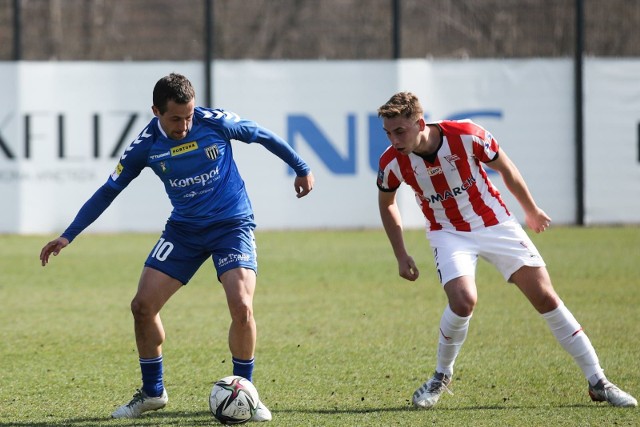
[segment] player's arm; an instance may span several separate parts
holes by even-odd
[[[414,281],[419,277],[419,271],[412,257],[407,253],[403,237],[403,229],[401,216],[396,201],[396,191],[385,191],[379,190],[378,202],[381,220],[386,233],[398,263],[399,275],[407,280]]]
[[[306,163],[285,140],[270,130],[262,127],[253,121],[239,118],[235,113],[227,112],[220,110],[210,111],[215,114],[208,115],[213,122],[220,120],[224,122],[223,131],[229,140],[237,140],[249,143],[256,142],[263,146],[290,166],[294,171],[296,175],[294,182],[294,189],[298,198],[304,197],[313,189],[314,181],[314,177],[309,166]]]
[[[264,128],[258,127],[255,141],[262,145],[285,162],[295,171],[296,175],[294,182],[294,187],[298,198],[304,197],[313,189],[314,181],[314,177],[309,167],[304,161],[286,141],[273,132]]]
[[[108,207],[118,195],[131,181],[137,177],[145,166],[148,151],[149,143],[143,144],[151,134],[147,132],[148,126],[128,148],[113,172],[105,184],[101,186],[81,208],[73,221],[60,237],[47,243],[40,252],[40,259],[43,267],[47,264],[51,254],[58,255],[62,249],[71,243],[79,234],[96,220]]]
[[[96,191],[92,196],[81,208],[73,221],[60,237],[47,243],[41,251],[40,255],[41,265],[45,267],[48,262],[51,254],[57,256],[63,248],[67,246],[79,234],[92,223],[102,214],[121,191],[112,187],[106,183]]]
[[[82,207],[73,221],[61,235],[71,243],[75,238],[79,234],[96,220],[108,207],[122,190],[113,187],[107,182],[96,191],[91,197]]]
[[[525,213],[525,221],[528,227],[537,233],[544,231],[549,226],[551,219],[544,211],[537,206],[521,174],[516,166],[503,150],[501,149],[496,159],[486,164],[499,173],[507,188],[514,196],[521,206]]]

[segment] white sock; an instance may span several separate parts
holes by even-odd
[[[455,314],[447,304],[442,316],[440,324],[438,352],[437,357],[437,364],[436,371],[445,374],[450,378],[453,373],[453,367],[457,356],[467,336],[471,315],[467,317],[461,317]]]
[[[568,309],[561,302],[560,306],[549,312],[542,314],[554,336],[564,349],[572,356],[583,372],[588,381],[593,385],[605,377],[594,348],[580,325]]]

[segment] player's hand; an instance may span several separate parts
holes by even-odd
[[[52,253],[55,256],[57,256],[63,248],[67,246],[69,242],[66,238],[62,237],[58,237],[58,238],[49,242],[45,245],[41,251],[40,256],[41,264],[44,268],[49,261],[49,258]]]
[[[297,176],[294,181],[294,187],[297,194],[296,197],[299,198],[306,196],[313,189],[314,181],[315,181],[312,173],[310,172],[307,176],[301,177]]]
[[[541,209],[537,208],[534,212],[525,214],[525,222],[529,228],[537,233],[544,232],[549,227],[551,222],[551,218]]]
[[[418,279],[419,275],[419,271],[412,257],[408,255],[398,260],[399,271],[399,275],[405,279],[410,281],[414,281]]]

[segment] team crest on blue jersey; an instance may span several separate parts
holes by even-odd
[[[219,156],[219,150],[217,144],[214,144],[214,145],[207,147],[204,149],[205,153],[209,159],[214,160]]]

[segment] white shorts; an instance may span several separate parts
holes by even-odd
[[[478,257],[481,257],[494,265],[507,281],[519,269],[523,266],[545,267],[545,263],[537,249],[522,227],[514,218],[504,223],[489,227],[478,231],[466,232],[440,230],[427,232],[427,236],[434,255],[435,263],[440,282],[443,285],[460,276],[475,276]]]

